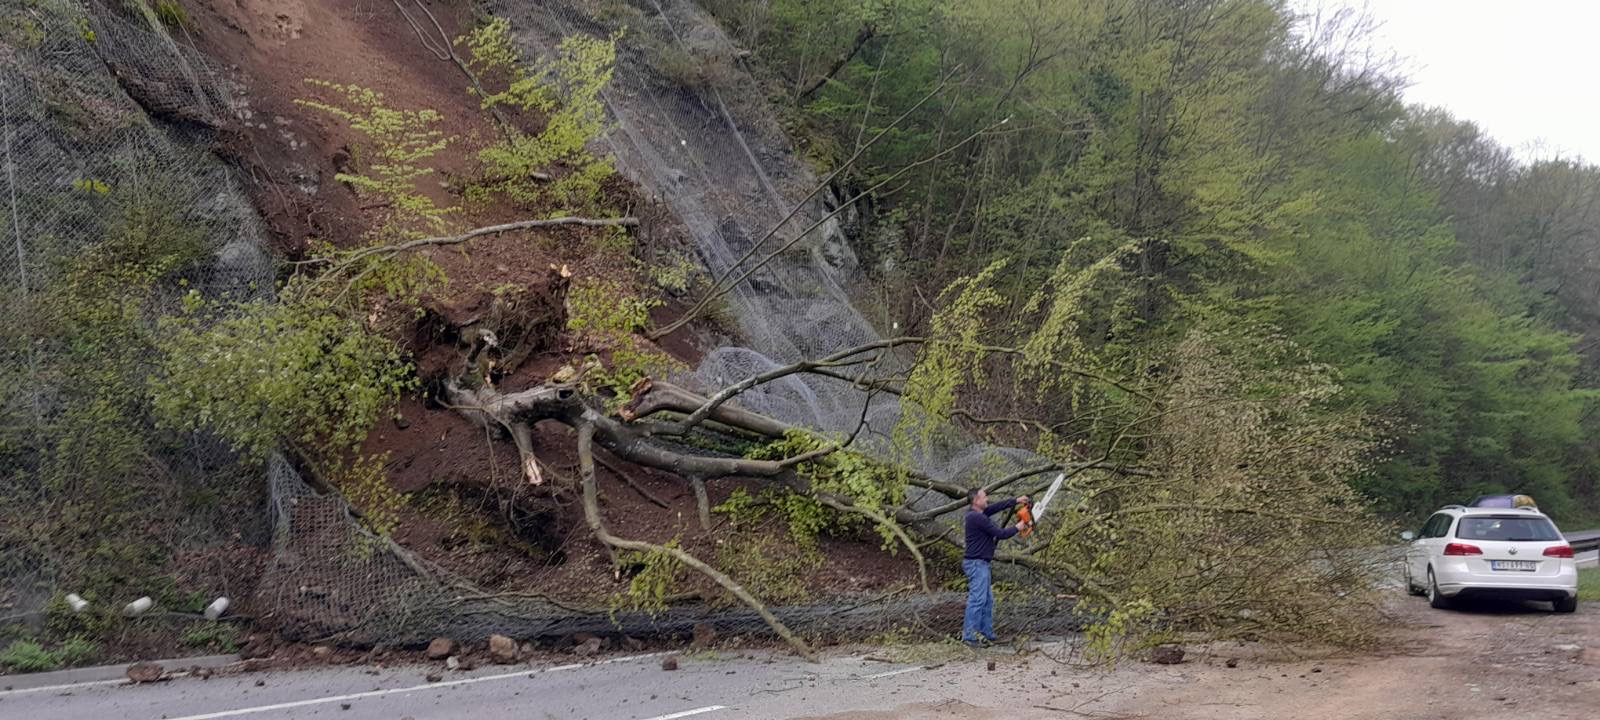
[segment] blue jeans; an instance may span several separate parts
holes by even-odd
[[[980,635],[991,640],[995,639],[993,624],[993,613],[994,603],[991,585],[991,565],[989,561],[981,560],[963,559],[962,567],[969,583],[969,589],[962,635],[964,641],[975,642]]]

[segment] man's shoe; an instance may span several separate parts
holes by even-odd
[[[975,649],[979,649],[985,645],[979,640],[972,640],[962,639],[963,644],[970,648]]]
[[[981,642],[986,645],[997,645],[1004,644],[1004,641],[998,637],[983,637]]]

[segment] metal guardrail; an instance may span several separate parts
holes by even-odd
[[[1565,538],[1576,553],[1600,550],[1600,530],[1590,530],[1565,533]]]

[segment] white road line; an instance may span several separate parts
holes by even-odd
[[[644,720],[674,720],[710,712],[727,709],[725,706],[715,705],[664,715],[656,716]]]
[[[104,680],[79,682],[39,687],[0,691],[0,697],[49,691],[67,690],[104,685],[132,684],[128,679],[123,678]],[[188,670],[166,674],[165,679],[176,679],[190,676]]]
[[[861,679],[866,680],[885,678],[925,669],[919,666],[905,668],[879,673],[862,677]]]
[[[30,693],[64,690],[101,685],[108,685],[129,682],[124,678],[108,680],[91,681],[39,687],[0,691],[0,697]]]
[[[586,667],[641,660],[671,654],[666,652],[654,653],[602,660],[597,662],[572,664],[536,670],[529,670],[443,682],[429,683],[408,687],[379,690],[240,709],[186,716],[171,720],[210,720],[306,706],[442,688],[461,686],[520,677],[529,677],[537,674],[569,670]]]

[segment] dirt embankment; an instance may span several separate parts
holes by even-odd
[[[193,20],[186,39],[231,70],[249,110],[248,125],[223,150],[242,169],[245,182],[280,251],[294,258],[314,239],[349,247],[380,221],[382,210],[334,177],[358,164],[363,138],[336,119],[294,101],[334,99],[307,80],[362,86],[383,93],[386,105],[399,109],[433,108],[443,116],[438,129],[458,139],[436,157],[438,172],[422,190],[440,203],[467,207],[455,221],[464,228],[538,216],[541,211],[463,202],[458,187],[475,172],[477,150],[495,137],[495,128],[466,91],[467,81],[453,62],[438,57],[418,35],[456,37],[474,22],[469,2],[426,2],[432,20],[415,4],[350,0],[287,0],[266,5],[235,0],[203,0],[185,5]],[[545,593],[593,601],[627,586],[613,577],[607,552],[589,536],[572,488],[560,480],[576,474],[574,439],[569,429],[546,422],[534,436],[536,451],[558,477],[549,487],[531,488],[521,478],[513,445],[441,408],[412,397],[396,408],[398,420],[379,423],[364,450],[388,455],[389,481],[409,498],[393,536],[401,545],[492,591]],[[586,251],[581,230],[555,229],[543,236],[503,235],[475,240],[469,248],[431,253],[450,279],[449,288],[428,301],[441,306],[472,307],[507,287],[543,288],[552,267],[565,265],[575,277],[629,278],[638,271],[617,259]],[[717,540],[698,526],[692,494],[680,478],[613,462],[601,469],[600,482],[607,521],[617,533],[661,543],[677,537],[684,547],[709,559],[716,556]],[[907,559],[882,553],[875,537],[862,542],[825,540],[827,564],[805,583],[819,592],[877,589],[914,582],[916,569]],[[674,242],[676,221],[620,177],[605,188],[613,206],[647,218],[638,243]],[[513,375],[499,380],[506,392],[533,385],[590,350],[553,336]],[[411,337],[419,365],[435,369],[451,362],[458,349],[445,337]],[[684,336],[665,339],[661,347],[680,360],[693,365],[702,350]],[[712,503],[720,502],[740,485],[728,483],[712,486]]]

